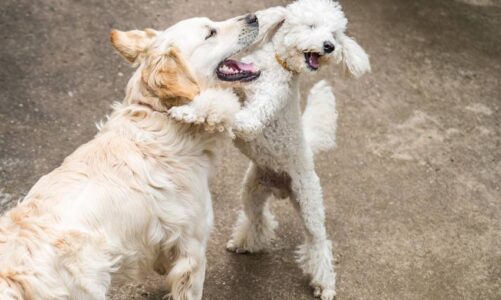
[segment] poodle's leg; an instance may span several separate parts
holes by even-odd
[[[291,200],[302,219],[305,231],[305,243],[298,248],[297,255],[297,261],[304,273],[311,277],[311,281],[310,285],[314,290],[314,295],[324,300],[332,300],[335,296],[335,273],[333,269],[333,264],[332,247],[331,243],[327,238],[325,226],[325,215],[322,196],[322,191],[318,177],[314,170],[309,170],[294,174],[292,177],[292,191]]]
[[[166,278],[170,293],[164,297],[164,299],[181,300],[198,300],[202,299],[203,287],[205,276],[206,261],[205,252],[205,245],[203,245],[198,241],[193,240],[189,243],[190,248],[192,248],[192,253],[183,253],[174,263]],[[200,249],[195,249],[197,247]]]
[[[274,237],[274,230],[277,224],[267,204],[267,198],[271,195],[271,190],[267,187],[262,185],[258,180],[263,174],[255,164],[251,162],[246,174],[244,181],[241,199],[243,206],[243,211],[240,212],[239,219],[235,225],[232,237],[227,244],[227,250],[238,253],[257,252],[269,248],[270,244]]]

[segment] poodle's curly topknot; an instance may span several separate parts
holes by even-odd
[[[291,3],[287,7],[289,14],[287,17],[287,21],[293,23],[307,23],[314,26],[316,24],[326,23],[338,28],[346,28],[348,22],[342,10],[341,6],[337,1],[327,0],[300,0]]]

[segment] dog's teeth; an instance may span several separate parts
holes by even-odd
[[[223,65],[219,67],[219,71],[228,75],[235,75],[243,72],[243,70],[242,70],[227,66],[228,65]]]

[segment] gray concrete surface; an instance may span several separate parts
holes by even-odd
[[[328,77],[335,87],[339,112],[338,146],[335,151],[318,156],[317,165],[324,189],[328,231],[334,243],[338,281],[338,299],[501,299],[501,5],[499,0],[378,0],[343,0],[342,4],[350,21],[349,30],[372,56],[373,73],[358,81],[342,79],[338,70],[333,67],[304,82],[305,91],[319,77]],[[121,100],[126,82],[132,71],[112,50],[107,39],[110,28],[128,29],[148,27],[163,28],[183,18],[202,15],[220,19],[286,2],[267,0],[192,1],[2,0],[0,6],[0,210],[5,210],[23,196],[39,177],[54,168],[72,151],[96,133],[94,123],[103,118],[112,102]],[[229,145],[212,184],[216,220],[208,252],[209,263],[205,287],[205,299],[312,299],[306,280],[293,262],[294,248],[302,238],[299,221],[287,202],[276,201],[273,206],[281,225],[273,248],[270,253],[241,256],[223,250],[239,207],[238,190],[247,160]],[[161,277],[152,276],[148,280],[113,290],[110,299],[160,299],[164,291]]]

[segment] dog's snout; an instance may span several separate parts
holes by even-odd
[[[258,19],[256,15],[254,14],[248,14],[245,18],[246,23],[249,25],[254,26],[258,26]]]
[[[323,45],[323,50],[324,48],[325,53],[330,53],[334,51],[335,50],[335,46],[330,42],[329,41],[325,41]]]
[[[238,38],[239,40],[239,44],[243,45],[248,46],[255,40],[258,35],[259,29],[259,24],[257,16],[254,14],[248,14],[248,15],[240,17],[238,20],[242,26],[241,27],[241,31]]]

